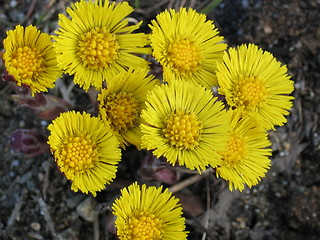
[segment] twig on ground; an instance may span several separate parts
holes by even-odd
[[[179,11],[181,0],[174,0],[175,4],[174,5],[174,9],[177,11]],[[182,0],[182,1],[183,1],[184,0]]]
[[[187,0],[181,0],[180,5],[180,7],[185,7],[186,1]]]
[[[9,236],[10,236],[11,228],[13,225],[16,219],[20,212],[22,206],[24,202],[26,194],[27,194],[27,190],[24,189],[21,194],[17,201],[11,214],[8,220],[7,221],[6,231]]]
[[[195,7],[195,3],[196,5],[197,0],[191,0],[190,3],[189,7],[194,9]]]
[[[50,165],[50,159],[48,159],[48,163],[45,170],[45,174],[44,178],[42,191],[43,199],[46,200],[46,193],[49,185],[49,181]]]
[[[44,217],[47,224],[47,226],[54,240],[60,240],[60,238],[58,234],[56,233],[53,221],[52,220],[51,216],[47,207],[47,205],[42,198],[38,198],[37,200],[40,208],[40,210]]]
[[[56,1],[57,0],[49,0],[49,2],[47,4],[45,9],[47,10],[51,8]]]
[[[173,168],[174,170],[180,173],[192,174],[197,175],[199,174],[199,172],[195,170],[191,170],[184,167],[179,167],[181,166]]]
[[[196,217],[191,214],[187,212],[185,212],[187,218],[186,222],[190,224],[191,225],[193,225],[196,230],[206,233],[206,239],[208,240],[212,240],[216,239],[217,235],[218,234],[214,231],[209,231],[198,221]],[[189,219],[191,220],[188,220]]]
[[[137,24],[140,22],[136,19],[132,17],[127,17],[129,18],[125,18],[128,20],[129,24],[131,23],[136,25]]]
[[[174,4],[175,0],[169,0],[169,2],[167,6],[168,9],[173,8],[173,2]]]
[[[97,211],[95,215],[95,216],[93,224],[94,236],[94,240],[98,240],[100,239],[99,224],[99,212]]]
[[[177,192],[199,181],[214,171],[210,168],[209,168],[200,175],[196,175],[185,180],[176,184],[169,188],[169,191],[173,193]]]
[[[210,214],[210,207],[211,203],[210,198],[210,193],[209,178],[206,178],[206,190],[207,196],[206,194],[207,202],[206,211],[204,219],[205,224],[204,222],[204,225],[205,229],[208,229]],[[206,238],[206,234],[207,236],[206,232],[204,232],[202,238],[202,240],[205,240]]]
[[[70,104],[72,103],[71,98],[71,92],[72,90],[75,86],[74,82],[71,82],[67,87],[66,84],[62,81],[64,80],[60,79],[56,81],[55,91],[60,90],[61,95],[63,100]]]
[[[0,95],[4,94],[6,92],[11,88],[10,84],[8,84],[0,91]]]
[[[35,3],[36,5],[37,0],[33,0],[29,6],[29,8],[26,15],[25,14],[24,22],[25,22],[29,19],[33,12],[35,8]]]
[[[6,197],[7,194],[13,189],[15,185],[21,178],[20,176],[17,176],[11,183],[9,187],[1,193],[3,195],[0,197],[0,201],[3,201]]]
[[[152,7],[148,9],[147,8],[145,12],[148,17],[150,14],[151,13],[155,10],[156,10],[166,3],[167,1],[168,3],[168,0],[164,0],[156,4]]]

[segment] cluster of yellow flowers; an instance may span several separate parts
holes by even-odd
[[[116,3],[102,0],[88,1],[80,0],[66,9],[68,16],[59,14],[58,29],[53,36],[41,32],[34,26],[23,27],[19,26],[7,32],[7,37],[4,41],[5,52],[3,56],[6,69],[15,79],[17,86],[28,86],[32,94],[44,92],[53,87],[56,80],[63,72],[73,77],[74,82],[86,91],[93,87],[98,90],[98,116],[72,111],[63,113],[48,126],[50,133],[48,141],[58,167],[72,183],[72,189],[95,195],[116,177],[117,165],[121,159],[121,149],[131,144],[140,149],[150,150],[156,157],[165,157],[169,163],[201,171],[209,167],[215,168],[216,175],[228,181],[230,190],[237,189],[242,191],[245,185],[250,187],[257,184],[270,167],[271,144],[268,138],[268,131],[284,124],[292,104],[293,83],[287,73],[287,68],[274,58],[271,53],[264,51],[254,44],[244,44],[235,48],[228,47],[212,21],[206,19],[205,15],[190,9],[182,8],[178,11],[171,9],[158,14],[149,25],[151,33],[133,33],[142,24],[130,25],[126,18],[134,9],[126,2]],[[114,202],[113,209],[116,219],[117,233],[120,239],[187,239],[179,201],[161,188],[141,186],[135,183],[122,191],[122,196]],[[161,65],[163,72],[162,79],[157,79],[149,73],[149,62],[150,54]]]

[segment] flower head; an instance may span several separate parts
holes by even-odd
[[[153,150],[153,154],[158,157],[163,156],[173,165],[183,165],[190,169],[204,170],[208,164],[215,166],[220,163],[220,155],[216,153],[223,148],[222,143],[226,141],[227,136],[224,105],[213,96],[211,91],[197,84],[177,80],[161,86],[157,86],[148,94],[146,105],[146,109],[142,111],[142,118],[146,121],[141,126],[142,134],[142,146],[148,150]]]
[[[259,123],[263,125],[267,130],[274,129],[274,125],[282,125],[287,121],[285,115],[289,114],[288,110],[292,107],[292,96],[287,96],[294,90],[293,83],[287,73],[287,69],[285,65],[281,66],[281,63],[276,60],[273,55],[260,49],[254,44],[244,44],[235,49],[231,47],[223,58],[224,61],[218,64],[217,73],[220,94],[225,95],[227,103],[232,107],[242,109],[244,113],[255,117]]]
[[[72,190],[76,191],[80,190],[85,193],[91,192],[94,195],[104,188],[105,184],[109,183],[116,177],[117,165],[121,158],[121,152],[118,146],[119,144],[116,138],[112,133],[110,128],[99,118],[90,116],[90,114],[71,111],[63,113],[51,123],[48,127],[50,134],[48,141],[56,162],[62,173],[64,173],[67,179],[72,181]]]
[[[154,187],[146,187],[146,185],[139,186],[136,182],[126,188],[122,189],[120,198],[116,199],[112,207],[113,213],[117,218],[115,222],[117,230],[117,234],[120,240],[132,240],[136,239],[155,240],[173,240],[177,239],[181,240],[186,239],[187,233],[185,230],[185,220],[182,216],[182,209],[178,203],[179,200],[166,190],[162,192],[162,186],[158,188]]]
[[[150,27],[152,31],[150,35],[151,46],[153,50],[153,55],[158,62],[162,65],[164,74],[164,80],[169,82],[175,79],[197,82],[206,87],[217,86],[217,80],[215,75],[216,63],[222,60],[223,52],[228,45],[222,43],[223,37],[218,35],[218,31],[212,21],[206,19],[206,15],[198,13],[192,9],[181,8],[177,13],[174,9],[167,10],[157,15],[156,20],[151,21]]]
[[[141,110],[145,108],[145,101],[147,96],[147,92],[151,90],[156,85],[157,81],[153,79],[153,75],[147,76],[149,69],[141,69],[134,71],[132,69],[127,72],[120,73],[113,78],[108,80],[108,89],[102,89],[102,93],[98,95],[99,107],[99,113],[102,119],[108,122],[115,133],[122,147],[125,145],[132,144],[139,148],[141,141],[141,134],[140,125],[142,121],[140,116]]]
[[[7,36],[3,42],[5,52],[3,55],[4,64],[8,73],[13,76],[18,86],[29,86],[32,95],[39,92],[46,92],[48,88],[52,88],[57,78],[60,76],[61,72],[57,65],[56,54],[53,48],[52,40],[50,35],[41,32],[35,27],[31,25],[26,28],[20,25],[17,25],[14,30],[7,31]]]
[[[87,1],[81,0],[76,3],[66,10],[70,18],[60,13],[58,25],[60,26],[56,34],[54,46],[58,54],[58,65],[67,73],[74,76],[74,82],[80,85],[84,90],[88,90],[91,85],[101,90],[103,82],[120,72],[125,71],[130,67],[135,68],[148,66],[148,62],[142,58],[135,55],[136,53],[147,54],[150,50],[144,46],[148,44],[147,36],[143,33],[131,33],[138,28],[142,24],[128,26],[128,20],[123,19],[134,10],[126,2],[117,3],[104,0]]]
[[[229,182],[229,190],[237,189],[241,191],[244,189],[244,183],[250,187],[257,184],[262,176],[263,178],[270,166],[270,159],[267,157],[271,155],[270,141],[268,140],[266,131],[261,127],[249,116],[241,117],[241,112],[237,110],[229,110],[227,113],[227,118],[230,123],[229,128],[229,134],[230,138],[225,148],[221,153],[222,157],[222,162],[216,169],[216,174]]]

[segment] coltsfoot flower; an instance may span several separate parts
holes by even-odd
[[[72,190],[77,191],[79,190],[85,193],[91,192],[95,196],[97,191],[101,190],[116,177],[117,165],[121,159],[121,153],[117,139],[112,133],[110,127],[103,122],[99,117],[91,117],[90,114],[71,111],[63,113],[51,123],[48,127],[50,134],[48,141],[56,162],[61,172],[65,175],[67,179],[72,181]]]
[[[134,54],[146,54],[150,53],[150,49],[145,47],[148,43],[147,36],[143,33],[131,33],[135,30],[138,29],[142,22],[129,26],[126,18],[134,9],[129,6],[127,2],[111,3],[107,0],[103,0],[87,1],[81,0],[73,4],[66,11],[70,17],[60,14],[58,23],[59,27],[56,33],[54,46],[58,54],[58,65],[67,73],[74,76],[74,82],[85,90],[92,86],[96,87],[99,91],[102,89],[104,81],[113,77],[118,73],[122,71],[126,71],[129,67],[135,68],[140,67],[148,67],[148,62]]]
[[[270,167],[270,161],[269,156],[271,156],[272,149],[270,147],[271,143],[268,139],[266,131],[260,126],[256,120],[249,116],[241,117],[241,112],[237,110],[229,110],[227,113],[227,118],[230,123],[229,128],[229,134],[230,138],[223,152],[221,152],[222,158],[222,162],[216,169],[216,174],[228,181],[230,190],[237,189],[241,191],[243,190],[245,184],[250,187],[257,184],[266,173]]]
[[[162,191],[162,186],[158,188],[153,186],[149,187],[145,185],[140,186],[135,182],[127,188],[122,189],[120,198],[116,199],[112,206],[113,214],[117,217],[115,223],[117,230],[117,234],[120,240],[134,240],[138,239],[153,240],[183,240],[187,238],[187,233],[185,230],[185,220],[182,216],[182,209],[178,201],[180,200],[176,198],[167,190]]]
[[[217,152],[223,149],[223,144],[227,138],[227,131],[225,115],[224,104],[213,97],[211,90],[205,88],[198,84],[177,80],[160,86],[156,86],[148,95],[146,105],[146,109],[142,111],[142,117],[146,123],[141,123],[142,137],[142,147],[148,150],[152,150],[154,155],[158,157],[164,156],[171,165],[183,165],[190,169],[204,170],[209,163],[214,167],[220,163],[220,156]]]
[[[31,25],[26,28],[20,25],[17,25],[14,30],[7,31],[7,36],[3,42],[5,52],[3,56],[5,67],[8,73],[13,76],[16,82],[17,86],[25,86],[29,87],[32,95],[36,93],[48,91],[48,88],[53,88],[56,80],[61,75],[61,71],[57,65],[56,53],[53,48],[53,44],[51,36],[45,33],[43,33],[34,26]]]
[[[294,89],[293,82],[287,72],[287,68],[274,58],[271,53],[264,51],[253,44],[244,44],[236,48],[230,48],[223,58],[224,61],[218,64],[217,70],[217,74],[219,86],[219,93],[224,95],[229,106],[241,109],[244,113],[255,117],[259,123],[267,130],[274,129],[274,125],[282,125],[287,122],[285,116],[289,114],[289,110],[292,106],[292,96],[288,96]]]
[[[152,31],[150,35],[151,46],[153,50],[153,57],[163,66],[164,81],[170,82],[176,79],[195,82],[209,88],[217,85],[217,81],[215,73],[216,69],[216,64],[222,60],[223,53],[227,46],[226,44],[222,43],[223,37],[219,36],[219,32],[211,20],[206,20],[206,15],[198,13],[192,9],[181,8],[177,13],[174,9],[167,10],[157,15],[155,20],[153,20],[149,26]]]
[[[99,113],[102,119],[108,123],[114,131],[123,149],[127,145],[132,144],[139,148],[140,148],[142,134],[140,128],[142,120],[140,116],[142,109],[144,109],[148,91],[152,90],[159,81],[154,79],[153,75],[148,75],[148,69],[139,69],[134,72],[132,69],[127,72],[120,73],[113,78],[108,79],[108,87],[102,90],[101,94],[98,95],[99,107]]]

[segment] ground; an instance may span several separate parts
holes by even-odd
[[[289,72],[295,84],[294,105],[286,125],[269,134],[273,145],[272,167],[260,184],[242,192],[228,190],[226,183],[210,174],[205,175],[193,184],[185,187],[175,194],[182,200],[185,212],[187,228],[190,232],[188,239],[251,240],[293,239],[298,240],[315,240],[320,238],[320,179],[319,175],[320,167],[319,103],[320,99],[320,29],[319,25],[320,2],[316,0],[303,1],[295,0],[241,0],[224,0],[208,14],[208,18],[213,19],[230,47],[245,43],[255,43],[265,50],[272,52],[277,59],[288,66]],[[79,193],[75,193],[70,190],[70,184],[58,170],[51,155],[47,153],[34,157],[27,157],[11,150],[9,142],[12,132],[19,128],[37,129],[46,134],[47,121],[38,120],[30,109],[17,105],[10,96],[13,92],[6,83],[0,82],[0,186],[0,239],[115,239],[110,205],[119,194],[119,189],[137,179],[141,180],[142,173],[137,170],[145,153],[129,148],[123,154],[124,162],[120,165],[117,180],[95,198]],[[0,41],[5,37],[5,31],[11,29],[17,24],[33,24],[50,33],[56,27],[57,15],[68,5],[68,1],[3,0],[0,12]],[[188,1],[141,1],[133,16],[139,20],[151,21],[158,12],[169,6],[175,7]],[[203,9],[210,1],[189,1],[197,10]],[[83,95],[82,91],[77,90],[70,96],[75,100]],[[194,175],[183,173],[180,182]],[[131,1],[132,6],[137,1]]]

